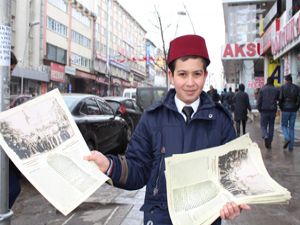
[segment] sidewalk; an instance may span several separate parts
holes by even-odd
[[[66,217],[65,217],[53,207],[27,182],[23,182],[23,187],[21,195],[18,199],[13,209],[15,214],[12,218],[11,225],[18,225],[22,224],[27,225],[139,225],[143,224],[143,215],[139,210],[143,202],[145,189],[134,191],[126,191],[115,188],[108,185],[104,185],[97,190],[93,195]],[[263,141],[260,136],[259,121],[256,117],[254,121],[247,124],[247,129],[253,141],[257,142],[260,147],[265,164],[270,175],[283,186],[290,190],[292,194],[292,199],[288,205],[252,205],[252,210],[249,212],[243,212],[240,217],[233,221],[223,221],[223,225],[296,225],[300,223],[300,146],[295,146],[293,153],[284,152],[282,148],[283,140],[279,132],[275,132],[272,150],[265,149]]]

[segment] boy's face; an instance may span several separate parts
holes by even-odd
[[[175,66],[174,75],[169,69],[169,79],[172,85],[174,85],[176,92],[176,96],[182,101],[187,104],[190,104],[198,99],[199,96],[203,89],[205,81],[207,76],[207,72],[205,72],[204,67],[203,61],[199,58],[191,58],[184,61],[180,60],[182,59],[177,59]]]

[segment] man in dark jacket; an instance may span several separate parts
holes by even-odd
[[[220,96],[215,88],[211,85],[210,84],[210,89],[207,93],[215,103],[219,102],[220,98]]]
[[[289,151],[293,151],[294,141],[294,129],[296,118],[297,110],[299,109],[300,105],[300,93],[299,86],[293,84],[291,75],[287,75],[286,77],[285,75],[285,84],[281,86],[280,90],[279,101],[279,106],[282,112],[281,123],[282,130],[284,137],[284,143],[283,147],[284,149],[288,148]]]
[[[165,158],[177,154],[191,152],[221,145],[235,138],[236,136],[231,118],[221,106],[214,103],[205,92],[202,91],[207,75],[208,74],[206,69],[210,62],[204,39],[196,35],[186,35],[174,39],[170,44],[168,59],[169,73],[169,79],[176,89],[170,89],[163,101],[149,107],[142,116],[139,122],[128,146],[125,156],[110,156],[106,157],[97,151],[92,151],[90,155],[85,159],[95,161],[102,172],[104,172],[110,176],[115,186],[126,189],[131,190],[142,188],[146,185],[146,190],[144,204],[141,210],[144,211],[144,224],[162,225],[172,224],[168,210],[165,172]],[[227,203],[219,213],[222,219],[232,219],[240,214],[240,209],[249,209],[249,205],[238,205],[234,203]],[[222,220],[219,218],[212,224],[220,225]]]
[[[234,108],[234,119],[236,123],[236,126],[237,136],[240,136],[240,127],[242,123],[242,130],[244,135],[246,132],[246,126],[248,110],[251,112],[251,108],[248,95],[245,91],[245,87],[244,84],[240,84],[239,87],[238,91],[233,98]]]
[[[275,86],[274,88],[274,80],[271,76],[267,78],[267,83],[264,87],[260,89],[258,96],[257,105],[259,113],[260,111],[261,117],[260,124],[261,128],[262,138],[263,138],[265,142],[265,146],[267,149],[271,149],[271,145],[273,138],[274,130],[274,126],[277,109],[277,103],[279,95],[279,92]]]

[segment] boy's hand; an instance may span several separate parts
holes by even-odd
[[[249,205],[245,204],[237,205],[237,204],[233,202],[229,202],[224,205],[220,212],[220,215],[222,219],[232,220],[233,219],[240,215],[241,211],[244,210],[249,210],[251,209]]]
[[[105,173],[109,167],[110,163],[108,158],[98,151],[94,150],[92,150],[90,155],[84,157],[85,160],[90,161],[94,161],[102,172]]]

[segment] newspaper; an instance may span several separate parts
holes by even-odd
[[[61,96],[58,90],[56,89],[46,94],[38,97],[19,106],[0,113],[0,145],[12,161],[22,173],[43,196],[56,208],[65,215],[69,213],[85,200],[101,186],[105,182],[110,178],[102,173],[94,163],[84,160],[83,157],[91,153]]]
[[[228,202],[232,201],[238,204],[244,203],[249,204],[278,203],[287,203],[291,197],[290,192],[270,177],[264,165],[260,150],[257,144],[252,142],[248,134],[247,134],[224,145],[209,149],[185,154],[175,155],[166,159],[166,169],[167,193],[168,205],[171,218],[174,225],[184,224],[197,225],[203,225],[210,224],[219,217],[221,208]]]

